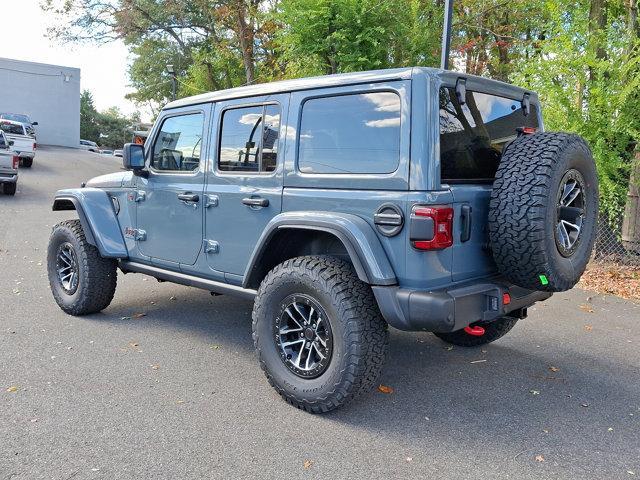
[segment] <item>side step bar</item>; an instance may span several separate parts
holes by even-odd
[[[119,266],[123,273],[142,273],[156,278],[162,280],[202,289],[219,294],[227,294],[248,299],[254,299],[258,292],[253,289],[246,289],[238,286],[185,274],[139,263],[127,261],[120,261]]]

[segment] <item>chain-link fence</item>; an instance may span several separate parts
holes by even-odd
[[[598,263],[612,263],[620,265],[624,265],[640,267],[640,241],[633,242],[626,238],[623,238],[622,226],[623,222],[621,217],[619,221],[611,222],[604,218],[600,218],[598,228],[592,261]]]

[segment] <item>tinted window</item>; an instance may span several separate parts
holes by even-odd
[[[302,173],[389,173],[396,171],[399,162],[400,130],[400,99],[397,94],[389,92],[380,92],[313,99],[306,101],[303,106],[299,138],[298,167]]]
[[[8,143],[5,140],[5,138],[4,133],[0,132],[0,147],[1,149],[5,149],[8,147]]]
[[[166,118],[155,140],[151,165],[155,170],[172,171],[193,171],[198,169],[201,149],[204,115],[199,113]]]
[[[7,123],[1,123],[0,121],[0,129],[9,134],[18,135],[25,135],[24,129],[22,125],[13,124]]]
[[[218,165],[219,170],[224,171],[257,173],[262,172],[269,172],[275,170],[277,163],[277,152],[280,123],[280,111],[278,105],[266,105],[226,110],[223,114]]]
[[[440,131],[441,177],[443,181],[456,182],[454,181],[490,180],[494,178],[505,144],[517,137],[517,127],[538,127],[538,114],[536,105],[530,104],[530,114],[525,117],[520,101],[476,92],[466,91],[466,104],[460,105],[453,89],[443,87],[440,91]]]

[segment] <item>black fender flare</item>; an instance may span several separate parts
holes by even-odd
[[[128,252],[112,202],[107,193],[103,190],[95,188],[83,188],[79,189],[67,189],[58,191],[54,198],[52,211],[71,210],[76,210],[88,242],[96,247],[103,258],[128,258]]]
[[[243,279],[243,287],[247,287],[251,280],[252,274],[256,269],[267,249],[270,241],[276,232],[286,229],[297,229],[323,231],[333,235],[341,241],[347,252],[359,278],[366,283],[373,285],[388,286],[397,284],[397,279],[383,247],[376,233],[366,220],[354,214],[339,213],[320,211],[296,211],[282,213],[276,216],[268,223],[256,245],[246,269]]]

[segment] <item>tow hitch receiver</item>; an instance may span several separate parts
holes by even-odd
[[[475,325],[477,326],[470,326],[464,327],[464,332],[472,336],[478,336],[476,337],[482,336],[485,334],[485,330],[483,327],[479,326]]]

